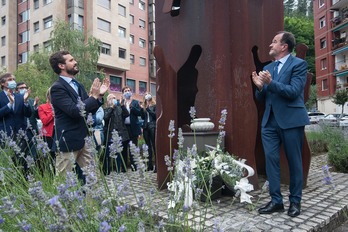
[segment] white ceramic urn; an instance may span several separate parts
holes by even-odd
[[[215,126],[213,122],[210,122],[210,118],[195,118],[191,124],[190,123],[190,127],[193,131],[198,132],[204,132],[211,131],[214,127]]]

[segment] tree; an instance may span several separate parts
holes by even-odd
[[[307,0],[298,0],[297,5],[296,12],[296,16],[301,17],[307,17]]]
[[[294,10],[295,6],[295,1],[293,0],[284,0],[284,15],[289,16],[293,15]]]
[[[305,104],[308,111],[309,111],[313,108],[317,108],[317,92],[316,85],[311,85],[310,88],[310,93],[309,98]]]
[[[335,91],[337,92],[333,95],[332,99],[333,103],[334,103],[342,107],[341,116],[341,117],[343,116],[344,108],[345,103],[348,101],[348,90],[346,89],[342,90]]]

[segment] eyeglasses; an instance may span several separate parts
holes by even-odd
[[[28,87],[18,87],[18,89],[28,89]]]

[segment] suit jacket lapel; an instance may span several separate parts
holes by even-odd
[[[69,83],[67,83],[64,79],[60,78],[59,80],[62,85],[72,94],[73,94],[76,99],[77,99],[78,95],[79,96],[73,88],[74,87],[71,87]]]
[[[283,66],[278,74],[278,81],[280,81],[282,77],[282,75],[286,70],[287,69],[289,68],[293,60],[293,56],[291,55],[290,55],[286,62],[285,62]]]

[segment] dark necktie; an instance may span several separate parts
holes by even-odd
[[[72,79],[71,82],[73,83],[75,91],[78,93],[79,87],[79,83],[74,79]]]
[[[275,63],[273,75],[273,80],[278,80],[278,67],[281,62],[280,61],[276,61]]]

